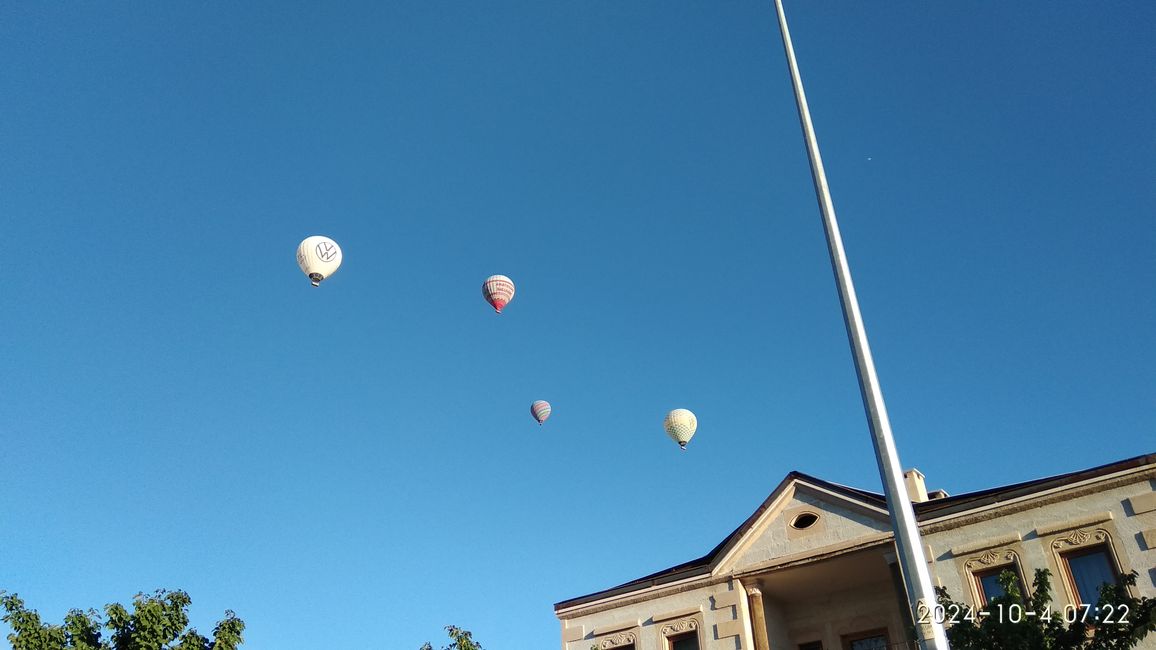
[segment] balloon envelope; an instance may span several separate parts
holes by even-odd
[[[537,400],[531,404],[530,410],[531,414],[540,425],[548,419],[552,411],[551,405],[546,400]]]
[[[492,275],[484,281],[482,288],[482,294],[487,301],[493,306],[496,312],[500,314],[502,310],[513,298],[515,291],[515,287],[513,282],[509,277],[502,275]]]
[[[300,243],[297,250],[297,260],[301,269],[310,279],[314,286],[319,286],[320,282],[335,273],[341,265],[342,259],[342,251],[335,241],[325,236],[310,236]]]
[[[664,427],[668,435],[684,450],[687,444],[695,434],[697,427],[697,418],[692,412],[686,409],[674,409],[667,414],[664,421]]]

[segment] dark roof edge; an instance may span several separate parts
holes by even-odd
[[[1156,453],[1142,455],[1086,469],[1005,486],[947,497],[940,499],[913,504],[918,520],[924,521],[1010,500],[1045,490],[1149,465],[1156,464]]]

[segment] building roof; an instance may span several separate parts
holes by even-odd
[[[556,611],[619,595],[710,573],[729,548],[736,544],[764,513],[791,484],[801,482],[825,489],[867,506],[886,509],[886,498],[881,494],[841,485],[792,470],[751,515],[709,552],[701,557],[636,579],[605,590],[555,603]],[[1079,471],[913,504],[917,522],[957,514],[1070,484],[1156,463],[1156,454],[1147,454]]]

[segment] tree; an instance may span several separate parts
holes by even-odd
[[[481,645],[472,639],[472,635],[469,631],[450,625],[445,628],[452,642],[449,646],[443,647],[443,650],[483,650]],[[432,645],[427,641],[419,650],[433,650]]]
[[[17,594],[0,593],[0,603],[5,613],[2,620],[14,630],[7,636],[13,650],[234,650],[243,643],[244,622],[228,609],[224,618],[216,626],[211,640],[192,629],[185,630],[189,622],[187,610],[191,600],[186,592],[159,590],[152,595],[136,594],[131,613],[119,603],[107,604],[104,609],[107,622],[102,622],[100,613],[92,609],[85,611],[73,609],[65,617],[63,625],[44,624],[36,610],[29,610]],[[102,626],[112,631],[109,639],[102,639]]]
[[[1136,572],[1120,577],[1119,581],[1101,586],[1099,599],[1094,607],[1067,607],[1058,609],[1053,606],[1050,573],[1047,569],[1037,569],[1034,576],[1032,597],[1025,599],[1021,593],[1015,573],[1009,570],[1002,573],[997,580],[1006,593],[990,600],[982,613],[973,611],[967,604],[952,601],[945,588],[936,588],[941,611],[948,619],[947,635],[952,650],[1124,650],[1135,647],[1150,632],[1156,629],[1156,601],[1146,597],[1139,599],[1133,597],[1127,588],[1136,585]]]

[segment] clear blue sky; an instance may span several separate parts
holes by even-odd
[[[553,604],[700,556],[730,532],[792,468],[864,489],[880,489],[770,2],[402,1],[335,4],[266,2],[5,3],[0,8],[0,223],[4,239],[0,301],[0,584],[58,623],[69,607],[96,607],[162,586],[190,591],[194,624],[207,633],[227,607],[247,621],[246,648],[416,648],[450,623],[468,627],[491,650],[557,647]],[[787,9],[902,461],[926,472],[930,486],[958,493],[1066,472],[1156,450],[1156,87],[1153,2],[792,2]],[[342,270],[315,290],[295,266],[295,245],[313,233],[333,236],[346,251]],[[677,406],[697,412],[700,431],[684,454],[662,432],[662,416]],[[519,293],[499,317],[480,298],[483,278],[509,274]],[[551,400],[554,416],[540,429],[527,412],[533,399]]]

